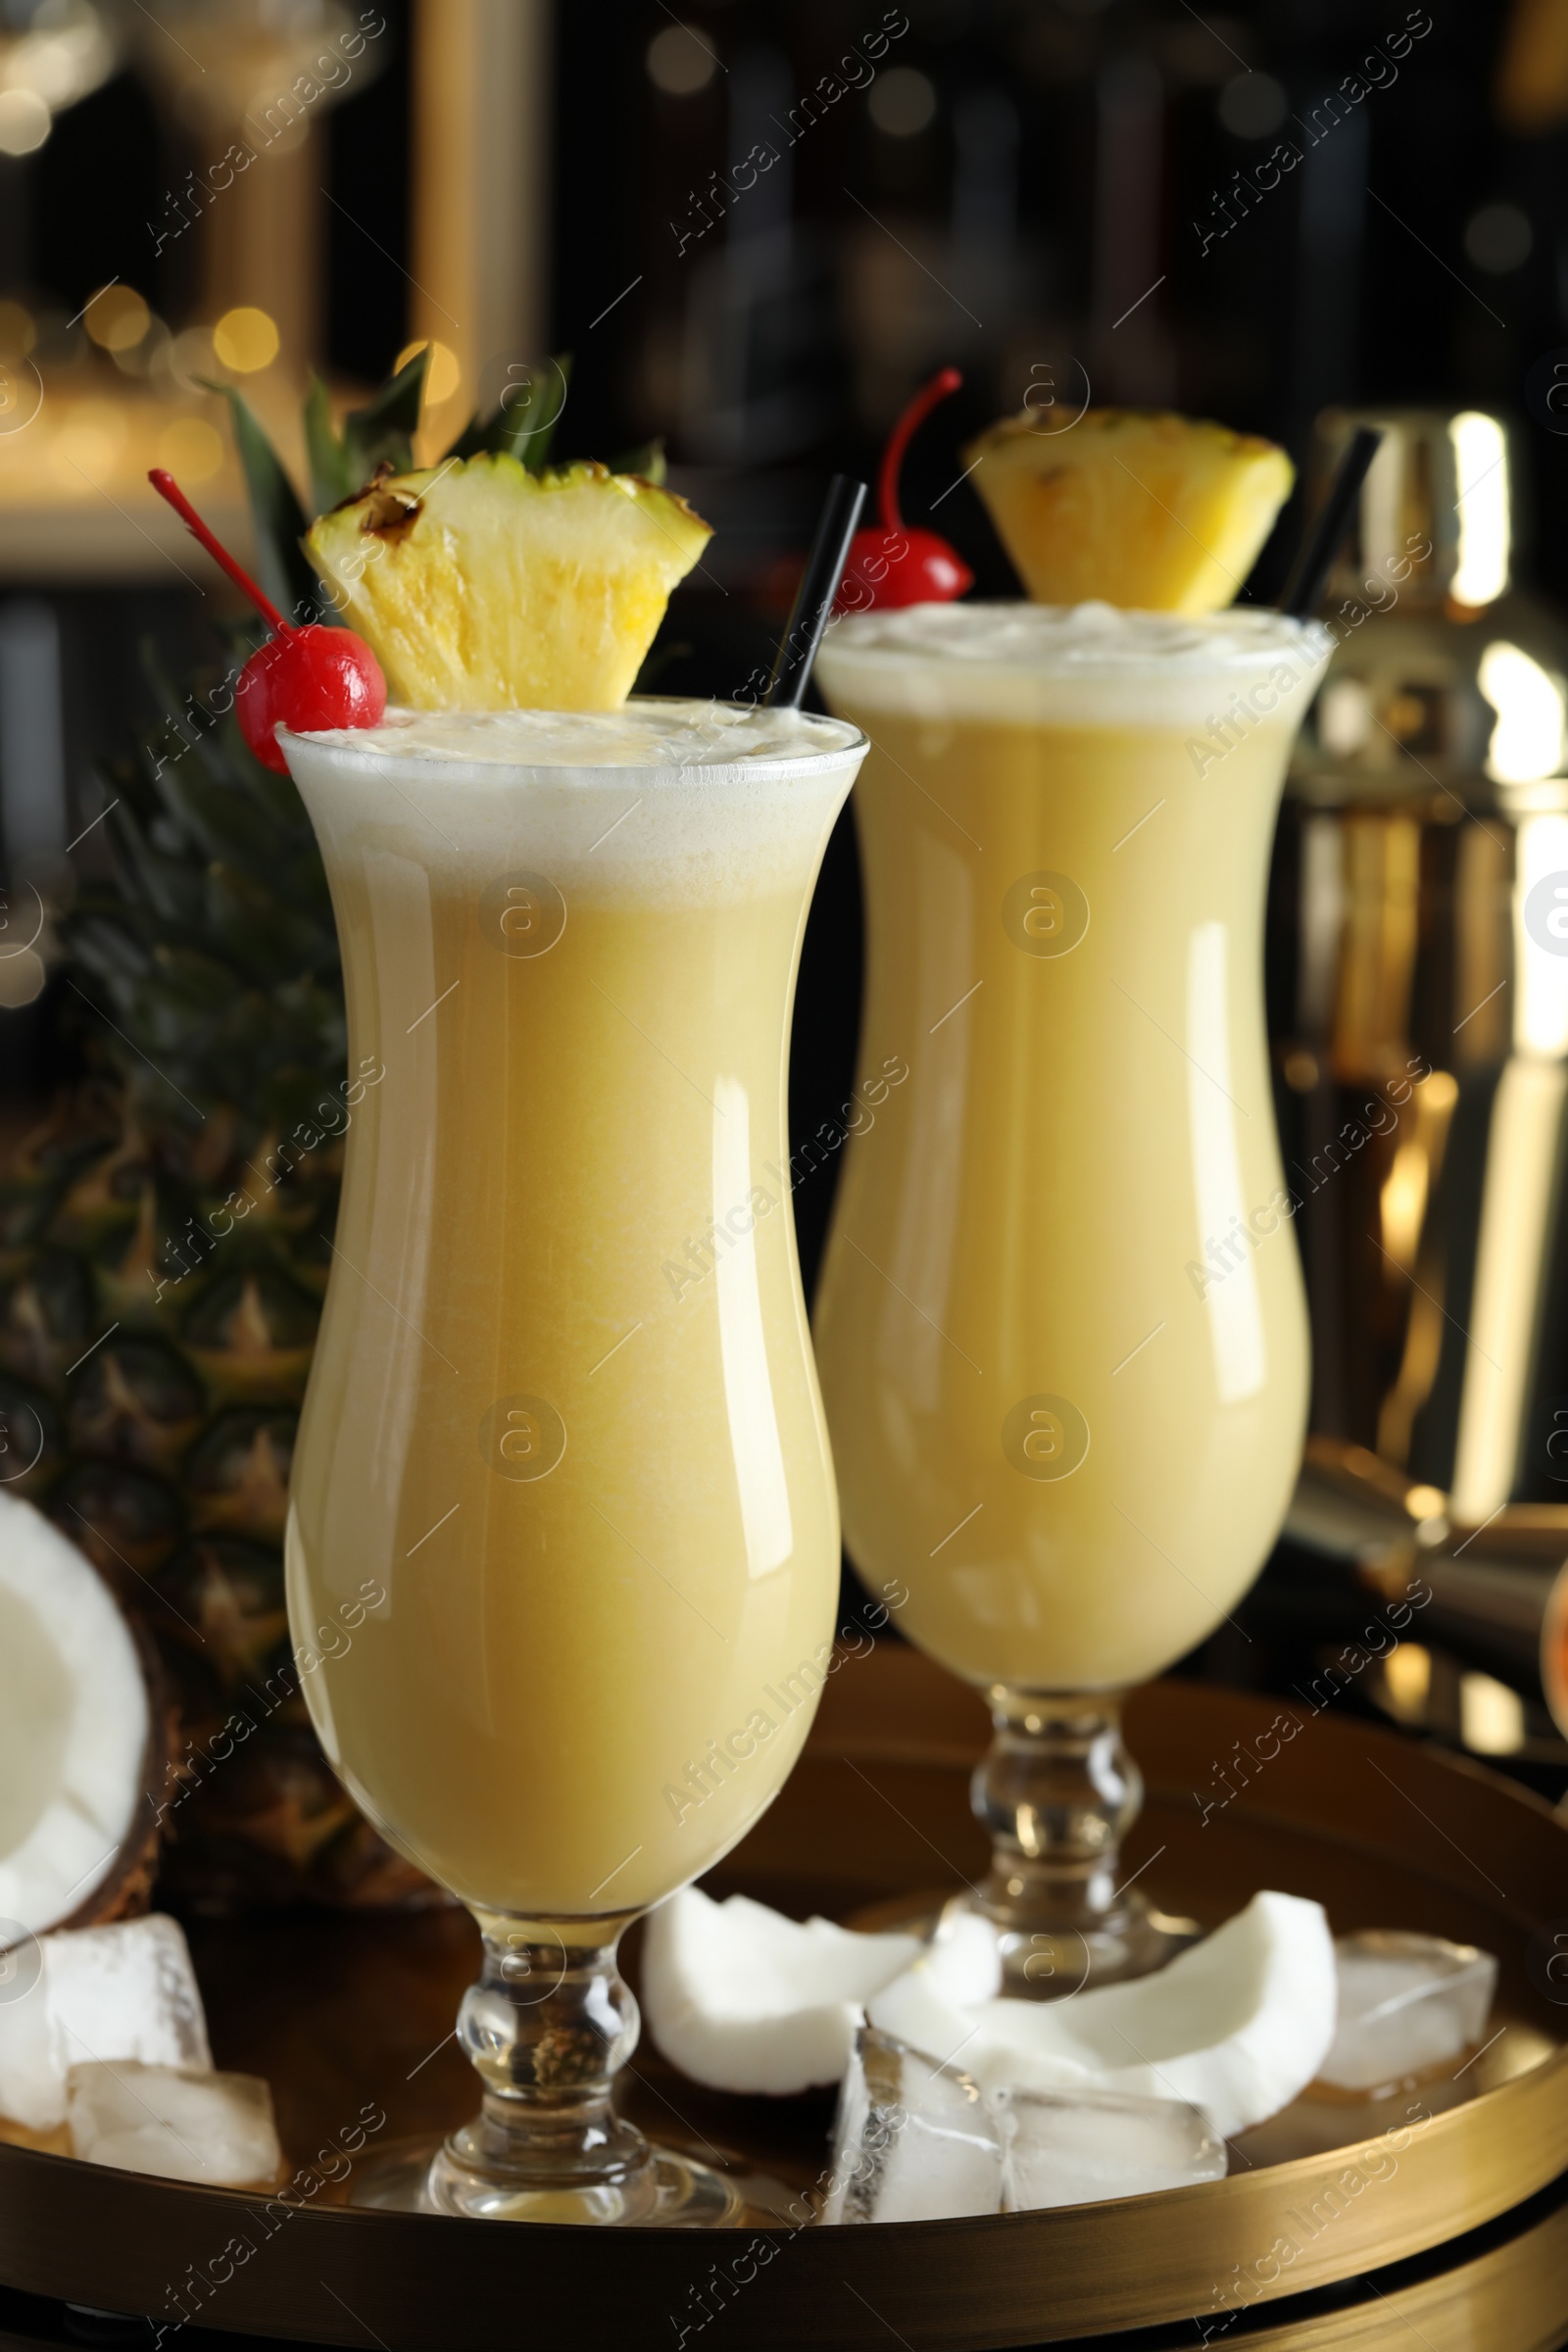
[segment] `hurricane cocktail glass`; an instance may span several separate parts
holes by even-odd
[[[331,1274],[294,1467],[286,1550],[291,1626],[322,1658],[304,1683],[324,1751],[382,1835],[468,1906],[483,1933],[483,1975],[463,2002],[459,2037],[483,2080],[482,2112],[435,2156],[422,2195],[446,2212],[566,2221],[722,2221],[737,2201],[720,2175],[649,2143],[613,2107],[612,2081],[635,2044],[638,2012],[614,1965],[622,1929],[740,1839],[790,1772],[809,1719],[765,1696],[831,1637],[839,1565],[839,1524],[787,1200],[784,1086],[792,997],[805,915],[824,843],[864,749],[853,727],[785,713],[650,702],[604,713],[396,714],[376,730],[281,738],[326,860],[343,955],[354,1100]]]
[[[1119,1692],[1167,1667],[1220,1623],[1257,1572],[1282,1521],[1298,1466],[1307,1401],[1307,1327],[1273,1122],[1262,1001],[1261,922],[1273,822],[1288,754],[1328,650],[1322,630],[1253,610],[1192,620],[1084,607],[945,605],[847,618],[825,644],[817,670],[831,704],[872,739],[856,799],[868,900],[864,1068],[899,1054],[910,1075],[850,1145],[815,1319],[850,1556],[868,1577],[900,1576],[911,1594],[899,1622],[918,1645],[989,1694],[996,1736],[973,1791],[995,1852],[979,1900],[1004,1930],[1012,1988],[1042,1994],[1149,1968],[1171,1944],[1117,1859],[1142,1788],[1118,1731]]]

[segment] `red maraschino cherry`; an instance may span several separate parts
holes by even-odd
[[[950,544],[933,531],[904,525],[898,502],[899,475],[907,444],[930,412],[962,384],[961,373],[946,367],[915,394],[901,415],[886,444],[877,484],[881,526],[863,529],[855,534],[838,601],[840,611],[898,607],[957,599],[973,584],[973,573]]]
[[[275,633],[243,666],[236,693],[236,715],[248,747],[265,765],[280,774],[288,771],[274,732],[280,722],[295,732],[376,726],[388,701],[385,678],[370,646],[350,630],[319,624],[290,625],[201,519],[167,470],[157,467],[149,472],[150,483],[183,519],[193,535],[259,611]]]

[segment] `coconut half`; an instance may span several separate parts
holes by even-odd
[[[63,1925],[83,1925],[134,1907],[146,1889],[158,1840],[153,1789],[162,1788],[169,1747],[153,1664],[105,1581],[75,1546],[31,1505],[0,1491],[0,1948]]]
[[[816,1916],[802,1924],[739,1894],[720,1904],[692,1886],[664,1902],[648,1920],[642,1967],[642,2005],[655,2039],[667,2058],[698,2082],[722,2090],[782,2095],[841,2082],[865,2002],[929,1951],[943,1998],[956,2003],[984,2000],[1001,1981],[995,1933],[983,1919],[954,1919],[930,1947],[912,1934],[856,1934]]]
[[[998,1999],[971,2006],[956,2003],[930,1975],[912,1970],[869,2000],[870,2024],[949,2064],[955,2059],[987,2089],[1066,2090],[1077,2084],[1149,2098],[1184,2101],[1198,2108],[1221,2137],[1231,2137],[1287,2106],[1317,2074],[1335,2037],[1338,1998],[1335,1950],[1325,1912],[1314,1902],[1268,1890],[1257,1894],[1242,1912],[1153,1975],[1054,2002]]]

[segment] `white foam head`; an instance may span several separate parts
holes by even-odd
[[[1203,616],[1124,611],[1096,601],[1072,607],[975,602],[926,605],[848,615],[830,630],[818,656],[818,674],[829,698],[840,708],[939,719],[1107,727],[1199,727],[1232,693],[1271,679],[1280,710],[1298,720],[1333,646],[1325,628],[1260,608],[1235,608]]]
[[[649,698],[607,712],[389,710],[379,727],[278,735],[328,858],[391,853],[467,884],[475,874],[528,867],[580,894],[719,898],[798,885],[808,875],[865,747],[858,730],[838,720],[742,706]]]
[[[378,761],[426,762],[456,767],[534,770],[635,768],[668,781],[700,768],[710,786],[729,781],[729,772],[786,763],[795,773],[855,747],[858,732],[842,722],[789,710],[651,696],[606,711],[389,710],[376,728],[324,730],[286,740],[341,750]]]

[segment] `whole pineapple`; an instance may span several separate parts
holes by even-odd
[[[90,1030],[91,1076],[23,1147],[0,1196],[0,1411],[17,1481],[93,1559],[155,1632],[179,1697],[185,1780],[167,1815],[166,1876],[219,1902],[309,1892],[347,1901],[406,1893],[414,1877],[361,1822],[315,1746],[290,1666],[280,1552],[293,1434],[329,1264],[341,1148],[344,1025],[332,916],[311,833],[291,785],[252,760],[230,718],[115,770],[109,834],[116,879],[83,895],[66,924],[71,985]]]
[[[236,634],[232,668],[110,778],[112,880],[86,889],[63,924],[70,987],[87,1038],[90,1075],[23,1146],[0,1186],[0,1481],[37,1502],[84,1548],[155,1633],[178,1693],[184,1780],[165,1818],[164,1883],[208,1907],[298,1897],[358,1904],[431,1898],[435,1890],[361,1818],[316,1746],[291,1658],[280,1556],[291,1450],[330,1259],[344,1136],[369,1075],[345,1073],[346,1035],[333,918],[318,850],[293,785],[251,757],[232,718],[233,679],[251,644]],[[334,432],[322,387],[314,384],[305,415],[316,514],[356,493],[379,468],[409,469],[422,384],[422,353]],[[318,587],[299,545],[310,519],[245,403],[228,394],[256,518],[259,571],[272,599],[297,618],[315,617]],[[469,428],[458,451],[505,450],[538,468],[549,439],[521,408]],[[166,711],[181,709],[172,686],[154,678]]]

